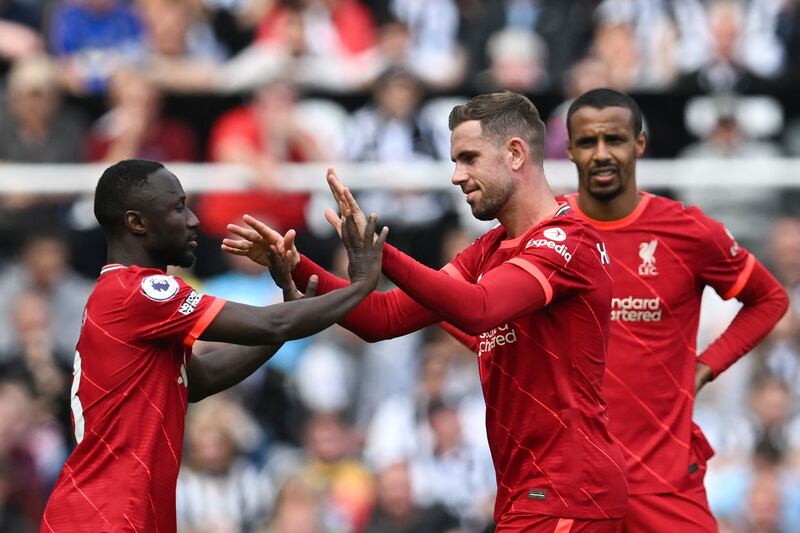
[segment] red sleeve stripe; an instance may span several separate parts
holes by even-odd
[[[547,277],[542,273],[540,269],[528,261],[518,257],[514,257],[506,262],[510,263],[521,268],[530,274],[540,283],[545,294],[546,300],[545,305],[548,305],[552,299],[553,295],[553,289]]]
[[[221,298],[214,298],[214,300],[194,325],[193,327],[184,339],[183,344],[188,347],[191,347],[197,339],[204,331],[217,315],[227,301]]]
[[[744,287],[749,279],[755,265],[755,257],[751,254],[749,254],[744,267],[733,286],[722,296],[725,300],[736,297]]]
[[[441,270],[447,274],[451,277],[464,281],[466,281],[464,277],[458,269],[451,263],[447,263]]]

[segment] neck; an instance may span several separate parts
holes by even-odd
[[[529,229],[552,215],[558,209],[558,204],[544,176],[543,171],[539,169],[536,176],[530,179],[521,180],[518,188],[506,204],[498,216],[498,220],[504,227],[509,238],[515,238],[523,234]]]
[[[107,261],[108,264],[119,264],[127,266],[135,265],[144,268],[156,268],[166,272],[167,264],[154,258],[146,251],[141,248],[138,243],[125,242],[125,240],[118,240],[120,241],[108,242]]]
[[[587,216],[592,219],[600,221],[611,221],[621,219],[630,214],[637,206],[641,198],[635,186],[629,188],[613,198],[607,200],[594,197],[582,187],[579,187],[579,193],[577,201],[580,210]]]

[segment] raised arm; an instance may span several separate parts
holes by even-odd
[[[239,383],[258,369],[279,350],[282,344],[272,344],[261,346],[230,346],[192,357],[187,368],[188,377],[189,401],[196,402]],[[316,292],[316,278],[310,278],[305,294],[298,291],[291,279],[291,273],[286,270],[270,270],[274,280],[283,288],[285,302],[294,301],[315,296]]]
[[[371,232],[358,235],[354,222],[350,219],[343,237],[349,260],[351,284],[322,296],[265,307],[257,307],[228,302],[201,335],[200,339],[246,345],[278,344],[287,340],[309,336],[326,328],[341,319],[367,295],[375,288],[380,274],[381,252],[388,231],[385,227],[377,240],[373,240]],[[375,228],[376,217],[371,217],[366,229]]]

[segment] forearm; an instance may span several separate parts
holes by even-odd
[[[453,277],[442,271],[436,271],[421,264],[387,244],[384,249],[383,272],[414,300],[430,311],[469,335],[476,335],[544,306],[546,302],[544,291],[539,283],[522,269],[514,265],[504,264],[486,273],[479,282],[475,284]]]
[[[196,402],[236,385],[256,371],[280,349],[281,345],[252,346],[233,346],[217,350],[201,355],[194,355],[189,366],[188,384],[189,390],[189,402]]]
[[[749,280],[737,298],[745,304],[724,333],[717,339],[700,355],[699,360],[711,368],[714,378],[751,350],[766,336],[785,313],[788,307],[788,297],[785,291],[775,279],[759,262],[754,268]]]
[[[342,326],[351,331],[367,342],[375,342],[404,335],[436,323],[441,319],[415,302],[399,289],[382,293],[374,291],[370,294],[339,322]],[[304,289],[312,275],[316,275],[319,280],[317,291],[319,295],[346,285],[347,281],[326,271],[304,256],[292,275],[297,286]]]
[[[342,320],[345,316],[369,294],[370,289],[365,282],[354,282],[313,298],[277,304],[280,308],[280,314],[276,328],[278,330],[281,342],[292,339],[301,338],[315,334]]]

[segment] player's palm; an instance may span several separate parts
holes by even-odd
[[[247,228],[234,224],[228,224],[228,230],[242,239],[223,239],[221,248],[225,252],[250,258],[254,262],[271,269],[270,249],[274,247],[283,264],[279,268],[288,268],[289,272],[293,271],[300,259],[299,253],[294,245],[295,231],[291,230],[287,231],[286,235],[282,235],[262,222],[249,215],[244,215],[244,221],[251,227]],[[273,267],[280,266],[275,263]]]
[[[330,189],[339,209],[340,216],[330,209],[326,209],[325,214],[325,218],[333,227],[337,232],[341,238],[343,234],[342,229],[347,216],[352,215],[358,234],[363,235],[367,225],[367,218],[356,201],[349,189],[343,185],[332,168],[329,167],[326,178]]]

